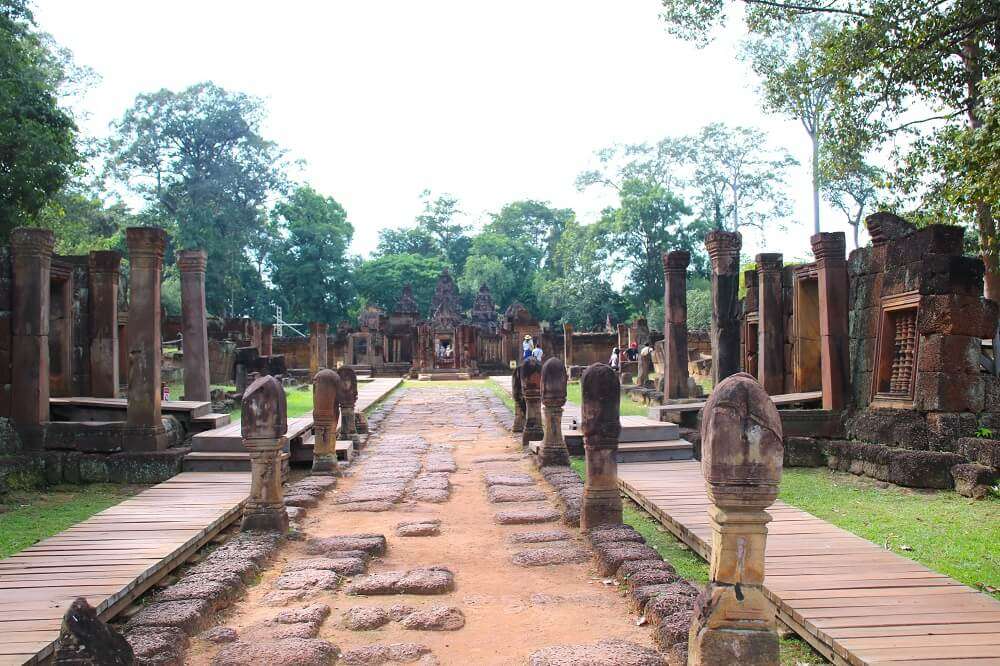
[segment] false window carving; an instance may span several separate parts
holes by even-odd
[[[874,392],[876,400],[899,404],[913,404],[918,345],[917,325],[918,301],[919,297],[915,294],[905,294],[885,300],[882,305],[877,345],[876,369],[874,379]]]

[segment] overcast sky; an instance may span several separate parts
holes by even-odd
[[[584,223],[613,200],[597,192],[577,193],[574,177],[592,163],[594,150],[619,142],[642,142],[692,132],[712,121],[759,126],[807,166],[808,140],[799,123],[760,113],[753,77],[735,55],[743,24],[738,21],[715,43],[702,51],[665,34],[656,0],[512,0],[502,3],[450,0],[319,1],[191,0],[36,0],[35,13],[40,27],[74,52],[77,61],[96,70],[102,81],[83,98],[88,133],[102,136],[139,93],[166,88],[177,90],[204,80],[264,98],[270,114],[263,133],[305,163],[298,177],[341,202],[356,230],[353,250],[364,255],[375,247],[378,228],[408,226],[421,208],[419,194],[424,189],[454,194],[474,222],[509,201],[532,198],[575,209]],[[809,257],[811,222],[809,174],[805,166],[796,169],[789,186],[796,217],[788,232],[744,239],[744,254],[782,250],[788,259]],[[824,230],[849,230],[836,212],[825,210]]]

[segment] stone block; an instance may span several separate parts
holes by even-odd
[[[826,457],[823,444],[820,440],[810,437],[785,437],[784,442],[784,467],[821,467],[826,466]]]
[[[873,272],[872,257],[872,247],[862,247],[852,251],[848,257],[848,269],[849,273],[852,277],[856,276],[867,275]]]
[[[957,452],[970,461],[987,467],[1000,468],[1000,440],[970,437],[958,439],[957,446]]]
[[[877,336],[880,310],[878,307],[865,307],[851,310],[849,314],[849,334],[851,338],[864,339],[870,339],[874,340]]]
[[[978,375],[980,371],[981,340],[977,337],[952,335],[932,334],[920,337],[920,341],[917,366],[919,371]]]
[[[964,458],[954,453],[943,452],[894,450],[891,453],[887,480],[898,485],[921,488],[947,489],[952,487],[954,482],[950,472],[951,468],[957,464],[964,462]]]
[[[919,372],[916,381],[914,405],[916,409],[926,411],[963,412],[978,412],[983,410],[985,396],[982,378],[978,375],[961,374],[938,372]]]
[[[964,228],[952,225],[930,225],[916,231],[904,238],[897,239],[888,243],[886,254],[886,268],[888,269],[920,261],[926,256],[935,254],[946,255],[961,255],[963,251],[964,235]]]
[[[983,375],[984,391],[984,406],[983,411],[994,413],[1000,413],[1000,377],[989,375]]]
[[[996,331],[1000,307],[996,302],[979,297],[958,295],[934,295],[922,297],[917,322],[918,332],[922,335],[938,334],[984,338],[991,338]]]
[[[920,262],[911,265],[910,271],[919,275],[917,288],[921,294],[929,295],[936,294],[955,294],[981,297],[983,293],[985,269],[982,260],[976,257],[948,255],[927,255]]]
[[[976,415],[971,413],[931,412],[926,415],[928,429],[942,444],[936,448],[943,450],[957,450],[957,439],[975,432],[978,426],[978,421]]]
[[[878,307],[880,303],[884,277],[881,273],[860,276],[850,281],[848,302],[851,310],[858,310],[868,308]]]
[[[989,495],[993,485],[997,482],[998,476],[996,469],[973,463],[955,465],[951,470],[956,492],[966,497],[977,499],[983,499]]]
[[[920,290],[922,273],[918,270],[916,270],[912,264],[889,268],[884,274],[881,293],[883,297],[893,296],[909,292]]]

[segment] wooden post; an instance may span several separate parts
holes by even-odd
[[[713,531],[709,585],[697,600],[689,641],[689,665],[694,666],[717,666],[721,664],[739,664],[743,666],[779,666],[779,647],[775,624],[775,608],[763,592],[767,523],[772,519],[765,510],[776,498],[781,477],[783,453],[781,421],[777,409],[766,392],[749,374],[739,373],[728,378],[715,387],[703,411],[702,434],[702,469],[706,482],[709,501],[709,520]]]
[[[581,377],[582,401],[582,420],[586,465],[586,477],[581,507],[580,529],[585,530],[602,525],[622,523],[622,504],[617,485],[617,467],[616,456],[621,428],[620,419],[620,387],[618,379],[613,370],[606,364],[596,363],[588,366]]]

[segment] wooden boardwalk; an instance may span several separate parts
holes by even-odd
[[[64,531],[0,561],[0,665],[32,663],[46,659],[58,637],[62,614],[76,596],[85,596],[106,620],[115,615],[238,517],[248,493],[250,477],[248,473],[184,473],[155,486]]]
[[[778,500],[769,511],[774,520],[770,523],[766,554],[766,592],[777,608],[779,617],[834,664],[888,664],[912,666],[980,666],[1000,664],[1000,602]],[[712,533],[707,518],[708,501],[699,462],[622,463],[618,468],[620,488],[701,556],[709,559]]]

